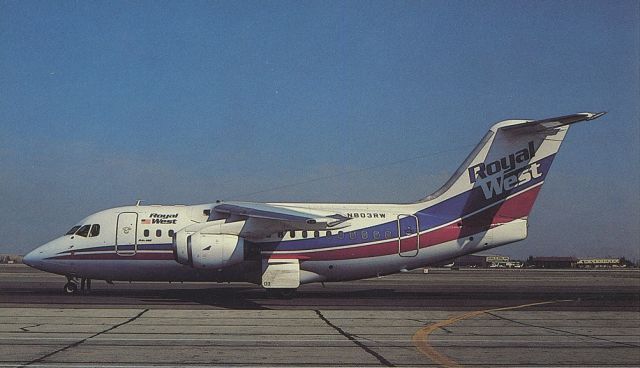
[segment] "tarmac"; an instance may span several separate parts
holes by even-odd
[[[102,367],[201,366],[499,366],[637,366],[640,361],[640,270],[456,270],[434,269],[428,273],[410,272],[381,278],[321,285],[303,285],[294,299],[270,299],[261,288],[250,284],[144,283],[118,283],[111,285],[94,280],[92,292],[81,295],[65,295],[62,291],[65,277],[43,273],[21,265],[1,265],[0,270],[0,367],[44,366],[51,367],[98,366]]]

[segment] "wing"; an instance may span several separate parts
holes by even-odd
[[[225,202],[212,208],[209,221],[224,219],[228,222],[242,221],[246,221],[246,225],[242,232],[252,236],[262,236],[271,234],[275,232],[289,230],[326,230],[336,228],[341,228],[346,226],[345,222],[351,219],[340,214],[321,211],[311,211],[307,209],[259,203],[243,202]]]

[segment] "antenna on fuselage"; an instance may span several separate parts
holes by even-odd
[[[140,204],[144,201],[139,199],[137,200],[136,201],[136,202],[135,206],[137,206],[135,207],[140,206]]]

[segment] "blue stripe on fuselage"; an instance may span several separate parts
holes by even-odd
[[[466,216],[474,212],[498,202],[514,194],[524,190],[543,181],[547,174],[555,155],[551,155],[539,161],[541,176],[487,199],[486,199],[480,186],[476,186],[470,190],[423,209],[414,214],[418,218],[420,233]],[[398,237],[397,220],[352,231],[344,231],[344,238],[340,238],[334,233],[328,237],[323,237],[259,243],[246,242],[260,246],[263,251],[292,251],[329,248],[339,246],[348,246],[378,240],[373,238],[373,232],[379,232],[383,238],[386,231],[391,231],[391,239]],[[401,220],[403,229],[411,225],[412,217]],[[363,234],[367,235],[366,239],[361,238]],[[313,235],[313,231],[308,231],[308,234]],[[354,237],[349,237],[352,232]]]

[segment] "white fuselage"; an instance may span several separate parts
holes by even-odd
[[[222,269],[199,269],[180,264],[175,260],[171,235],[190,226],[206,224],[208,217],[205,213],[213,204],[190,206],[132,206],[109,209],[92,215],[81,221],[78,226],[99,224],[100,231],[97,236],[64,235],[34,250],[27,258],[27,262],[36,268],[63,275],[95,279],[131,281],[242,281],[260,283],[261,261],[266,258],[300,259],[300,283],[349,280],[389,274],[436,263],[462,255],[520,240],[526,237],[526,219],[512,219],[507,223],[482,224],[468,227],[459,224],[466,219],[459,215],[448,219],[433,216],[416,205],[388,205],[276,204],[290,208],[339,212],[351,218],[348,227],[329,231],[280,231],[265,237],[249,239],[244,262]],[[223,231],[243,235],[244,221],[227,227],[221,226]],[[537,191],[537,187],[531,187],[528,191]]]

